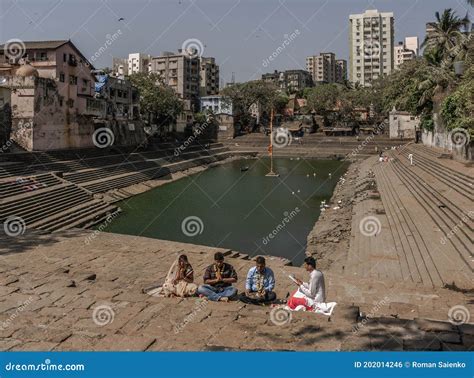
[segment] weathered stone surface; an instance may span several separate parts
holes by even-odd
[[[145,351],[155,342],[155,338],[135,336],[115,335],[109,335],[99,340],[93,347],[94,350],[99,351],[115,350],[130,351]]]

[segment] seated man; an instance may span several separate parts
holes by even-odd
[[[245,303],[257,304],[273,302],[276,298],[276,295],[273,291],[275,284],[275,280],[273,272],[270,268],[266,267],[265,257],[259,256],[256,259],[256,266],[251,268],[247,274],[246,285],[246,291],[240,296],[240,300]]]
[[[221,252],[217,252],[214,256],[215,263],[207,267],[204,276],[204,285],[200,285],[197,291],[199,295],[207,297],[210,301],[222,301],[226,302],[237,294],[237,289],[232,286],[232,283],[237,282],[237,275],[234,269],[231,265],[224,262],[224,256]]]
[[[300,306],[304,306],[307,310],[311,310],[315,302],[318,303],[325,303],[325,286],[323,273],[317,270],[316,269],[316,260],[312,257],[307,257],[304,261],[304,268],[310,274],[309,279],[309,283],[305,283],[295,277],[295,282],[298,286],[298,290],[292,293],[286,305],[293,310]]]

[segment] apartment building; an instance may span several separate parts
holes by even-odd
[[[310,56],[306,57],[306,70],[311,74],[313,82],[316,84],[327,83],[332,83],[336,82],[336,59],[335,54],[331,52],[323,53],[318,55]]]
[[[379,12],[376,10],[368,10],[361,14],[353,14],[349,16],[350,28],[350,61],[349,66],[350,80],[354,83],[359,83],[365,86],[370,86],[372,81],[383,75],[387,75],[391,73],[394,68],[394,17],[392,12]]]
[[[304,70],[294,70],[278,71],[276,70],[272,73],[267,73],[262,75],[262,80],[265,82],[271,83],[278,87],[280,90],[292,93],[296,92],[308,87],[311,87],[313,84],[312,78],[310,73]]]
[[[419,39],[417,36],[414,36],[410,37],[406,37],[404,40],[404,44],[406,49],[414,52],[415,57],[419,55]]]
[[[170,86],[182,98],[186,100],[191,100],[193,106],[197,108],[199,104],[198,100],[200,91],[200,58],[187,55],[180,50],[176,53],[170,52],[165,52],[160,56],[151,58],[150,72],[160,74],[164,84]]]
[[[147,54],[137,53],[133,53],[128,55],[128,68],[127,70],[129,75],[136,73],[149,72],[149,69],[151,61],[151,56]]]
[[[415,58],[416,56],[414,51],[410,49],[407,48],[404,42],[399,42],[397,46],[394,47],[394,69],[399,69],[401,65],[402,64]]]
[[[335,81],[339,83],[344,83],[347,79],[347,61],[343,59],[339,59],[337,60],[336,61],[336,74]]]
[[[200,57],[200,96],[208,96],[217,95],[219,92],[219,66],[215,62],[215,58],[209,57]]]

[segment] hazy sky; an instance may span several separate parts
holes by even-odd
[[[465,0],[385,0],[375,1],[353,0],[119,0],[0,0],[0,43],[15,38],[25,40],[71,39],[87,58],[93,56],[106,42],[107,38],[116,34],[112,43],[93,63],[97,68],[111,66],[112,56],[127,56],[129,52],[142,52],[157,56],[163,51],[176,51],[187,39],[198,39],[204,46],[203,56],[214,56],[221,68],[221,77],[225,83],[230,80],[233,71],[238,82],[258,78],[262,73],[280,69],[304,69],[306,55],[330,51],[336,53],[336,57],[347,59],[349,39],[348,18],[350,13],[360,13],[367,9],[395,12],[395,41],[401,40],[406,36],[418,36],[422,41],[426,22],[433,20],[435,11],[450,7],[456,10],[459,15],[464,15],[468,9]],[[262,63],[284,42],[285,38],[292,38],[291,42],[275,60],[265,67]],[[294,38],[288,37],[297,30]]]

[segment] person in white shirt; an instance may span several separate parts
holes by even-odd
[[[307,257],[304,261],[304,267],[307,272],[309,272],[309,282],[307,283],[295,277],[295,282],[298,286],[298,290],[294,291],[288,300],[287,305],[292,310],[299,306],[304,306],[307,310],[311,310],[315,303],[321,303],[326,302],[324,277],[321,271],[316,270],[316,260],[312,257]]]

